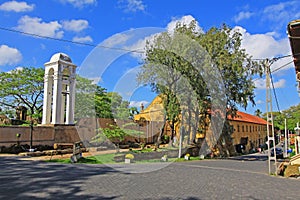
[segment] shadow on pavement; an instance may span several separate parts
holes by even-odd
[[[259,154],[255,153],[257,154],[251,154],[239,156],[227,158],[231,160],[250,161],[267,161],[268,159],[268,155],[264,154]]]
[[[117,196],[96,196],[84,194],[81,188],[85,180],[86,180],[92,176],[107,174],[115,172],[116,171],[111,168],[103,166],[99,167],[95,166],[79,165],[74,166],[70,164],[45,163],[41,161],[31,161],[21,160],[16,157],[0,157],[0,199],[77,199],[114,199],[119,197]]]

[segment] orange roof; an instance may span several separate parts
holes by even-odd
[[[228,119],[231,120],[236,121],[247,122],[251,123],[267,125],[267,121],[257,116],[252,115],[239,111],[237,111],[237,115],[233,118],[230,116],[228,116]]]

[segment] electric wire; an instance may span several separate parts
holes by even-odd
[[[0,30],[16,33],[27,35],[34,37],[43,38],[43,39],[54,40],[62,42],[70,43],[80,45],[88,46],[93,47],[97,47],[109,49],[123,51],[139,53],[145,53],[145,51],[140,49],[132,49],[134,50],[123,48],[113,47],[102,45],[98,45],[90,43],[78,42],[70,40],[58,38],[51,37],[49,36],[45,36],[37,34],[17,30],[9,28],[1,27],[0,25]],[[279,59],[287,57],[300,55],[300,53],[292,55],[291,54],[277,57],[276,57],[270,60],[279,60]],[[259,60],[257,61],[267,60],[264,58],[259,58],[257,59],[250,59],[253,60]]]
[[[270,70],[270,78],[273,90],[274,96],[276,102],[277,108],[279,112],[280,114],[281,112],[281,110],[280,109],[278,100],[276,92],[274,85],[273,78],[272,77],[272,73]]]
[[[54,40],[62,42],[71,43],[79,45],[81,45],[93,47],[97,47],[109,49],[123,51],[130,52],[141,53],[145,53],[145,51],[137,49],[133,49],[133,50],[123,48],[111,47],[102,45],[98,45],[90,43],[78,42],[65,39],[57,38],[46,36],[41,35],[27,32],[21,31],[18,30],[1,27],[0,26],[0,30],[8,31],[10,32],[22,34],[31,36],[41,38],[50,40]]]
[[[130,52],[141,53],[145,53],[145,51],[144,50],[134,49],[133,50],[129,49],[113,47],[106,46],[102,45],[98,45],[90,43],[78,42],[65,39],[57,38],[46,36],[41,35],[13,29],[2,27],[0,27],[0,30],[27,35],[40,38],[51,40],[54,40],[62,42],[70,43],[74,44],[87,46],[94,47],[106,48],[107,49],[123,51]],[[270,77],[274,95],[275,98],[278,111],[280,112],[280,109],[278,99],[276,93],[274,84],[272,76],[272,73],[280,70],[281,69],[287,66],[293,62],[294,61],[291,61],[273,70],[272,72],[270,70]],[[271,64],[272,64],[278,60],[284,58],[293,56],[294,57],[300,55],[300,53],[292,55],[290,54],[272,58],[271,60],[270,58]],[[289,38],[295,39],[299,39],[300,37],[293,37],[289,36]],[[250,60],[255,60],[262,61],[267,59],[252,59]],[[259,78],[252,80],[255,81],[256,81],[262,78],[263,77],[259,77]]]
[[[285,67],[286,67],[292,63],[293,63],[293,61],[289,61],[289,62],[277,68],[270,72],[273,73],[279,71],[279,70],[284,68]],[[263,78],[263,76],[261,77],[259,77],[253,80],[254,82],[258,80]]]

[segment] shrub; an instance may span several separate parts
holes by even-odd
[[[132,154],[126,154],[125,157],[127,159],[134,159],[134,155]]]

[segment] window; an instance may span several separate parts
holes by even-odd
[[[230,125],[230,131],[232,134],[235,130],[233,125]]]
[[[237,132],[240,132],[240,127],[241,126],[237,125]]]
[[[246,124],[246,132],[248,132],[248,126]]]
[[[242,124],[242,132],[244,132],[244,126]]]

